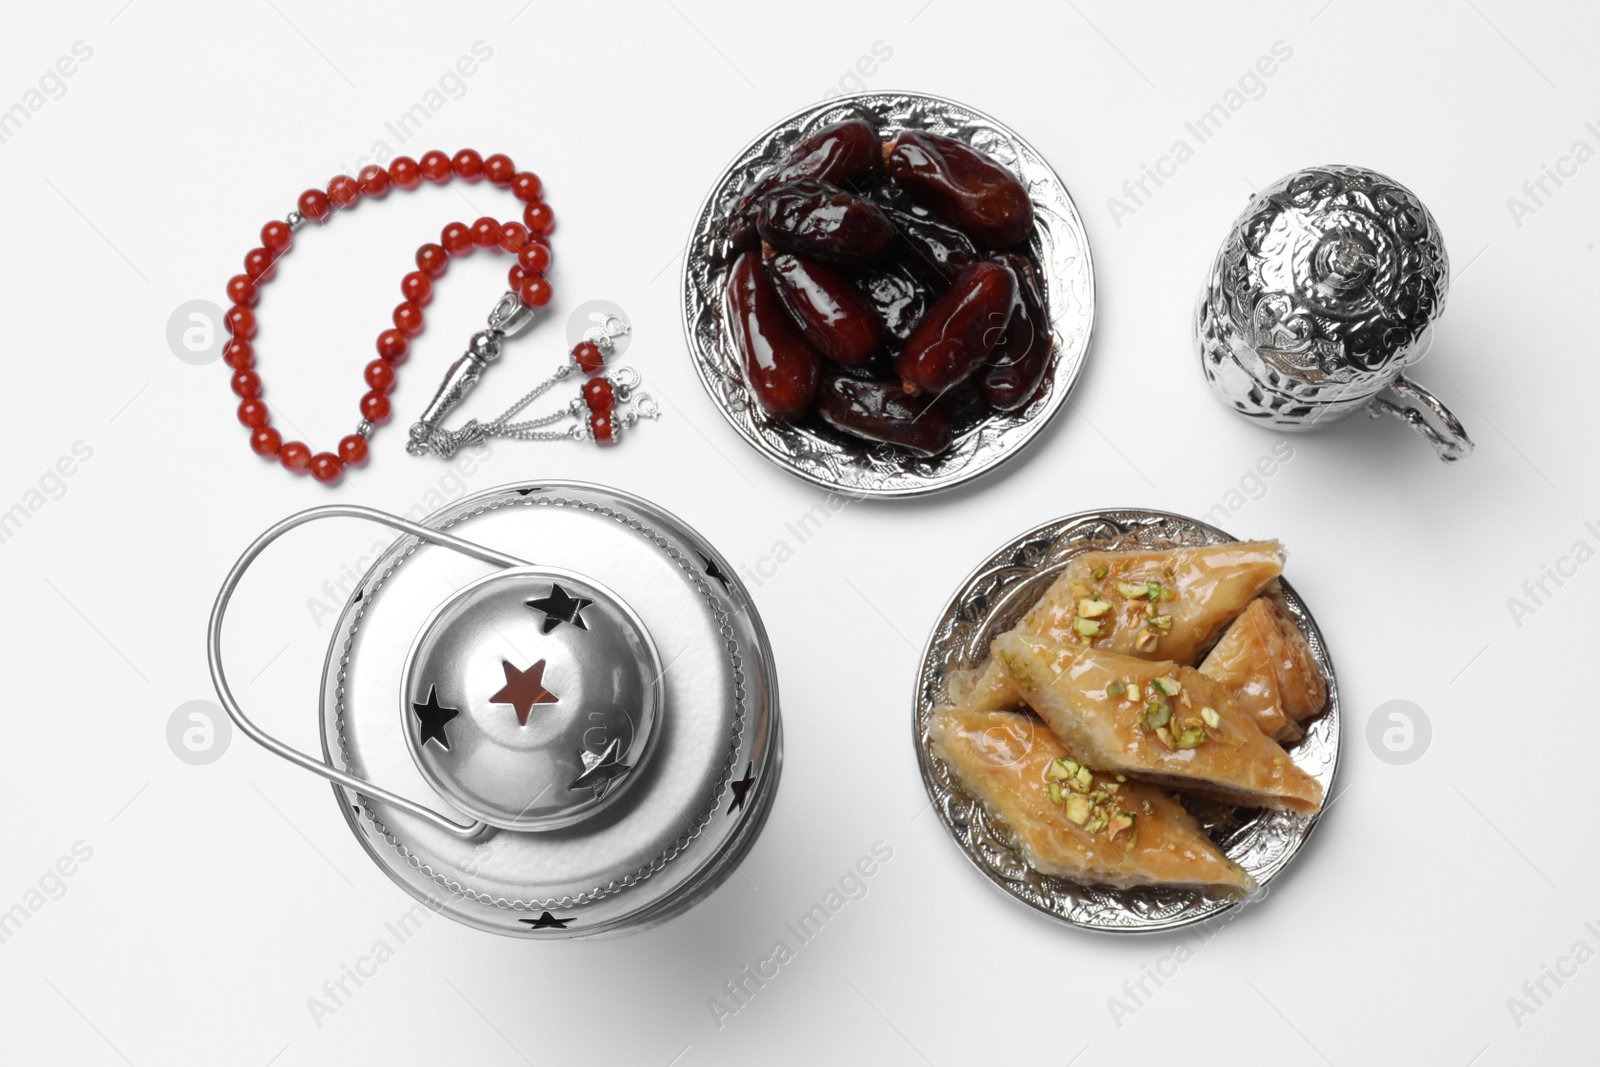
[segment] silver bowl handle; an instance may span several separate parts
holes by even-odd
[[[1370,402],[1369,411],[1374,418],[1389,414],[1401,419],[1421,434],[1433,445],[1441,460],[1452,463],[1472,452],[1474,444],[1459,421],[1438,399],[1420,385],[1400,375]]]
[[[253,740],[275,754],[330,781],[414,815],[447,832],[465,839],[475,837],[489,826],[483,820],[461,825],[418,803],[381,788],[290,747],[264,732],[247,717],[234,697],[224,675],[221,658],[221,629],[225,610],[243,574],[266,547],[291,529],[322,518],[347,517],[368,519],[487,562],[506,567],[527,566],[520,559],[371,508],[352,505],[328,505],[301,511],[272,526],[247,548],[226,577],[213,608],[208,626],[207,647],[210,672],[219,699],[234,723]]]

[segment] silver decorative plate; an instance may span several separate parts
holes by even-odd
[[[697,372],[716,406],[744,439],[779,467],[818,485],[858,496],[909,497],[945,490],[984,474],[1020,451],[1062,408],[1082,369],[1090,342],[1094,317],[1094,276],[1085,228],[1065,186],[1036,149],[1005,125],[964,105],[922,93],[866,92],[844,96],[793,114],[755,138],[719,177],[702,205],[685,249],[682,279],[684,329]],[[797,140],[818,128],[856,115],[871,120],[886,137],[902,129],[924,129],[958,138],[1013,169],[1028,187],[1036,214],[1036,231],[1028,245],[1042,271],[1055,341],[1046,392],[1026,408],[1012,413],[994,412],[958,428],[957,442],[941,456],[925,459],[812,424],[790,425],[766,418],[750,397],[722,319],[722,295],[735,255],[720,226],[746,185],[781,156]]]
[[[1001,547],[964,581],[939,618],[925,648],[914,701],[914,724],[921,772],[933,806],[950,834],[975,866],[1006,894],[1064,923],[1092,930],[1122,933],[1167,931],[1204,921],[1245,901],[1221,892],[1187,888],[1083,886],[1033,871],[1011,845],[1008,833],[956,785],[945,765],[933,755],[928,732],[931,712],[940,700],[947,672],[981,664],[993,638],[1019,621],[1074,557],[1090,549],[1150,549],[1221,543],[1238,540],[1205,523],[1169,513],[1138,509],[1115,509],[1071,515],[1033,529]],[[1265,888],[1292,860],[1316,826],[1319,816],[1240,808],[1185,795],[1185,805],[1225,854]],[[1287,582],[1281,580],[1274,599],[1306,639],[1327,681],[1329,708],[1288,752],[1295,764],[1319,782],[1329,803],[1339,754],[1340,710],[1334,669],[1324,641],[1308,609]]]

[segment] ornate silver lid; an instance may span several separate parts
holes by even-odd
[[[367,852],[396,882],[429,907],[479,929],[525,937],[578,937],[640,929],[680,912],[721,883],[746,852],[766,819],[781,763],[781,736],[770,647],[754,607],[727,562],[680,520],[644,501],[597,485],[546,483],[507,486],[462,499],[417,524],[367,508],[337,505],[304,512],[279,523],[248,549],[225,583],[213,613],[209,649],[219,698],[241,729],[270,750],[334,782],[341,810]],[[352,591],[333,634],[322,687],[322,759],[295,751],[265,734],[241,711],[222,674],[220,640],[222,615],[245,568],[280,534],[307,521],[334,516],[371,518],[403,532]]]
[[[1361,410],[1397,415],[1425,434],[1446,461],[1465,455],[1473,445],[1459,423],[1437,399],[1401,374],[1404,368],[1423,358],[1432,343],[1434,322],[1444,309],[1449,283],[1448,259],[1437,223],[1416,195],[1386,176],[1360,167],[1329,165],[1292,173],[1256,195],[1233,225],[1218,252],[1197,309],[1196,332],[1204,370],[1217,395],[1241,414],[1286,429],[1309,429]]]
[[[614,594],[596,582],[553,568],[512,568],[493,573],[459,590],[433,612],[420,632],[403,669],[400,730],[427,783],[459,809],[495,827],[516,830],[553,829],[580,821],[626,789],[649,751],[662,694],[660,657],[641,619]]]

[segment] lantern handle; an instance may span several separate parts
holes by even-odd
[[[1429,391],[1403,375],[1397,375],[1381,393],[1370,402],[1369,409],[1373,418],[1388,414],[1393,415],[1409,425],[1427,439],[1434,447],[1441,460],[1452,463],[1472,452],[1474,444],[1459,420]]]
[[[368,519],[478,559],[505,567],[527,566],[520,559],[366,506],[328,505],[304,510],[273,525],[246,549],[224,580],[209,619],[207,645],[209,669],[218,697],[233,722],[254,741],[292,763],[357,793],[383,802],[415,816],[457,837],[469,839],[483,832],[489,825],[479,819],[463,826],[422,805],[370,783],[280,742],[253,723],[240,707],[227,682],[222,666],[221,631],[225,610],[244,573],[265,548],[289,530],[323,518],[347,517]]]

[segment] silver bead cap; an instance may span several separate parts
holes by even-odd
[[[410,754],[429,785],[461,811],[505,830],[548,830],[572,825],[593,815],[623,793],[649,757],[663,703],[661,663],[655,646],[639,617],[609,589],[575,573],[545,566],[503,570],[464,587],[432,612],[413,645],[403,671],[400,720]]]

